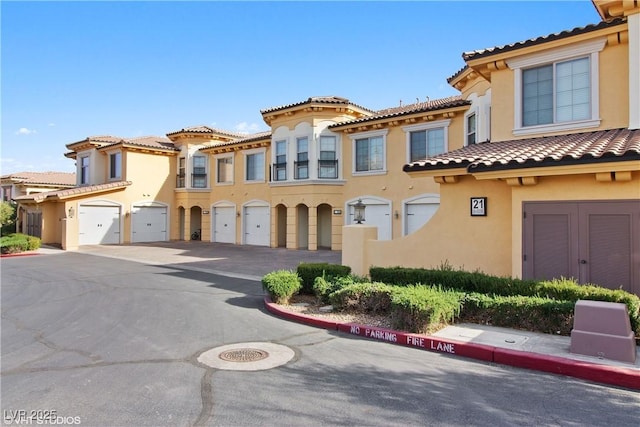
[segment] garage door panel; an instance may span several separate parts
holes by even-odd
[[[235,243],[236,227],[236,216],[234,207],[213,207],[213,241],[223,243]]]
[[[255,206],[245,207],[244,222],[244,227],[245,237],[244,241],[246,245],[270,246],[270,228],[269,207]]]
[[[113,206],[79,206],[79,245],[104,244],[116,244],[120,243],[120,208]]]
[[[166,241],[167,219],[167,207],[162,207],[134,206],[132,209],[132,242],[138,243],[143,242]]]

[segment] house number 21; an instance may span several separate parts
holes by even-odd
[[[470,197],[470,212],[471,216],[487,216],[487,197]]]

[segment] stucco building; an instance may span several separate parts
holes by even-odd
[[[460,95],[374,111],[338,96],[311,97],[302,101],[260,110],[269,131],[247,136],[205,126],[187,127],[161,137],[127,138],[100,135],[69,144],[67,156],[77,162],[77,187],[17,198],[24,210],[42,212],[42,240],[71,250],[81,245],[199,239],[206,241],[300,249],[343,249],[343,227],[353,224],[353,205],[360,199],[366,206],[366,225],[376,227],[377,239],[366,242],[356,258],[361,265],[436,266],[446,262],[458,267],[520,277],[571,276],[640,293],[640,39],[640,9],[636,2],[596,1],[602,22],[508,45],[463,53],[464,67],[447,80]]]

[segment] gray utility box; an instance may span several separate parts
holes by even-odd
[[[621,303],[585,300],[580,300],[575,304],[573,329],[571,333],[571,342],[570,351],[574,353],[631,363],[634,364],[636,360],[636,347],[634,334],[631,329],[627,306]]]

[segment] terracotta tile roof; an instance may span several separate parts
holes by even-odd
[[[243,136],[242,134],[232,132],[220,129],[214,128],[204,125],[199,125],[201,126],[196,126],[184,128],[180,129],[180,130],[168,133],[167,135],[174,135],[182,133],[189,133],[212,134],[218,134],[227,136],[235,138],[239,138]]]
[[[215,143],[206,147],[201,148],[199,151],[205,150],[218,147],[227,146],[252,142],[262,140],[266,138],[270,138],[272,131],[265,131],[257,133],[254,134],[244,135],[244,138],[232,141],[222,142]]]
[[[167,138],[163,137],[151,136],[144,136],[146,137],[129,138],[125,138],[117,143],[112,144],[100,148],[101,150],[116,144],[121,143],[125,145],[145,147],[175,151],[180,151],[180,149],[176,147],[172,141]]]
[[[119,181],[104,184],[76,187],[67,189],[37,193],[16,197],[15,200],[20,201],[27,201],[32,200],[36,202],[41,202],[49,198],[55,198],[62,199],[79,195],[103,192],[123,188],[132,184],[130,181]]]
[[[527,47],[557,40],[591,32],[606,28],[624,24],[627,22],[626,18],[617,18],[610,21],[603,21],[597,24],[592,24],[552,34],[510,44],[496,47],[472,51],[463,53],[462,57],[466,61],[472,60],[505,52],[512,51]]]
[[[319,104],[349,105],[356,107],[360,109],[368,111],[373,111],[369,109],[358,105],[351,102],[346,98],[335,96],[322,96],[318,97],[309,97],[307,100],[296,103],[288,104],[260,110],[261,114],[264,114],[286,109],[293,107],[314,103]]]
[[[432,111],[455,107],[467,105],[471,105],[471,101],[466,101],[459,95],[445,98],[430,100],[396,107],[388,108],[376,111],[373,115],[366,117],[330,125],[329,128],[333,128],[348,125],[355,124],[382,119],[390,118],[417,113]]]
[[[27,171],[25,172],[20,172],[1,176],[0,179],[5,180],[9,180],[25,184],[42,185],[67,186],[76,186],[76,173],[56,172],[51,171],[43,172],[31,172]]]
[[[614,129],[593,132],[498,142],[476,144],[419,161],[404,165],[403,170],[407,172],[425,171],[445,169],[466,168],[470,173],[489,171],[582,164],[636,160],[640,160],[640,130]]]

